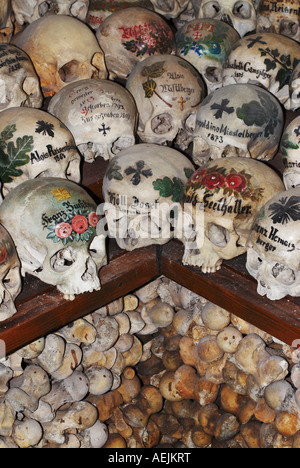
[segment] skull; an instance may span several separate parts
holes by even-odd
[[[257,26],[256,30],[258,33],[269,32],[280,34],[291,38],[299,42],[300,42],[299,12],[299,4],[298,0],[291,0],[277,1],[275,2],[271,0],[261,0],[257,12]]]
[[[43,103],[43,98],[38,77],[29,56],[22,50],[11,44],[0,44],[0,111],[12,107],[19,107],[23,106],[41,108]]]
[[[220,269],[223,260],[229,260],[246,252],[246,242],[255,217],[260,209],[274,194],[283,190],[283,183],[275,171],[262,162],[256,160],[241,158],[226,158],[210,162],[205,166],[199,168],[190,179],[186,186],[184,200],[185,206],[190,204],[192,215],[192,222],[197,225],[197,230],[184,239],[185,249],[183,259],[183,264],[201,267],[204,273],[212,273]],[[204,209],[204,220],[201,226],[195,221],[199,207]]]
[[[283,173],[283,179],[285,187],[287,190],[295,187],[300,185],[300,116],[298,116],[287,126],[282,137],[281,142],[280,149],[283,159],[284,168]]]
[[[137,64],[152,55],[175,53],[176,49],[175,37],[173,31],[166,21],[161,16],[154,12],[144,8],[136,7],[117,11],[104,20],[98,29],[96,35],[100,45],[104,52],[106,64],[109,71],[109,77],[113,79],[117,78],[125,80]]]
[[[84,189],[75,183],[61,178],[41,178],[26,181],[16,187],[9,193],[0,206],[0,218],[5,228],[11,232],[21,262],[23,275],[28,273],[38,278],[45,283],[56,286],[59,291],[63,293],[66,299],[74,299],[75,295],[100,289],[100,283],[98,275],[99,269],[106,264],[105,237],[96,235],[96,227],[99,220],[96,213],[97,205]]]
[[[29,108],[11,108],[0,113],[0,147],[1,161],[0,178],[3,184],[3,196],[18,185],[26,180],[41,177],[60,177],[80,183],[80,168],[81,158],[72,135],[68,129],[55,117],[48,113],[41,110]]]
[[[186,9],[175,18],[174,17],[172,21],[174,25],[176,30],[180,29],[182,27],[187,23],[195,19],[196,17],[195,9],[194,8],[191,0],[189,0]]]
[[[153,10],[153,8],[150,0],[94,0],[90,0],[90,3],[88,11],[87,22],[91,27],[92,29],[97,30],[100,25],[105,19],[113,13],[119,10],[131,7],[140,7],[148,9]]]
[[[238,32],[241,37],[245,36],[249,32],[255,31],[257,18],[254,3],[250,0],[202,0],[199,6],[199,0],[192,0],[192,2],[196,12],[198,12],[197,18],[206,18],[217,19],[229,24],[231,26]]]
[[[300,62],[294,69],[291,79],[290,84],[290,101],[285,103],[285,108],[289,110],[295,111],[299,109],[300,107]]]
[[[277,97],[281,104],[289,106],[290,84],[291,77],[295,67],[300,63],[300,44],[287,37],[271,33],[265,33],[263,34],[254,34],[240,39],[234,46],[228,55],[224,65],[223,82],[223,86],[236,83],[248,83],[261,85]]]
[[[200,75],[190,63],[180,57],[169,55],[161,55],[147,58],[134,68],[127,81],[126,86],[135,99],[139,115],[138,135],[143,142],[149,143],[164,144],[175,141],[180,149],[186,149],[192,140],[193,132],[195,125],[197,111],[206,94],[206,87]]]
[[[235,29],[221,21],[210,19],[195,19],[184,26],[178,31],[175,36],[177,47],[177,54],[191,63],[199,72],[203,78],[207,86],[208,93],[222,87],[223,67],[226,57],[234,43],[238,41],[240,37]]]
[[[73,83],[65,87],[52,98],[49,104],[48,111],[60,119],[71,131],[75,139],[78,148],[86,162],[92,162],[99,156],[108,159],[116,155],[123,149],[135,145],[135,135],[137,123],[137,111],[133,96],[122,86],[112,81],[91,79]]]
[[[31,23],[42,17],[52,15],[66,15],[73,16],[84,22],[86,21],[89,3],[89,0],[27,0],[25,3],[24,0],[11,0],[16,22],[20,25]]]
[[[158,145],[141,143],[122,151],[110,161],[103,182],[103,195],[105,202],[105,212],[110,237],[114,237],[120,247],[129,251],[150,245],[156,244],[163,245],[174,236],[170,221],[172,208],[178,207],[184,188],[189,176],[194,172],[194,167],[187,157],[175,149]]]
[[[187,9],[190,0],[151,0],[151,2],[154,8],[154,11],[159,14],[170,20],[176,18]]]
[[[18,258],[15,246],[11,236],[5,228],[0,224],[0,321],[3,321],[13,316],[17,311],[15,305],[15,300],[21,291],[22,285],[20,271],[20,262]]]
[[[62,15],[53,15],[38,19],[26,27],[24,31],[17,36],[15,40],[17,46],[24,50],[30,57],[34,65],[41,82],[42,91],[45,97],[53,96],[57,92],[69,83],[83,79],[97,78],[106,79],[107,75],[103,54],[94,34],[86,24],[73,17]]]
[[[299,235],[300,223],[299,219],[300,199],[300,188],[296,187],[275,195],[261,208],[256,218],[250,233],[247,245],[247,258],[246,267],[248,271],[257,281],[257,292],[262,296],[266,295],[270,300],[278,300],[288,295],[293,296],[300,296],[300,246]]]
[[[9,43],[13,34],[14,30],[13,21],[12,10],[10,1],[6,0],[0,0],[0,43]]]
[[[196,164],[202,165],[209,160],[226,157],[244,157],[256,159],[270,160],[274,157],[278,149],[283,128],[283,113],[280,103],[270,92],[253,84],[236,84],[221,88],[210,94],[202,103],[198,110],[196,126],[193,141],[193,159]]]

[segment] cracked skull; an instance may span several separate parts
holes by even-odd
[[[138,135],[143,142],[149,143],[164,144],[175,141],[180,149],[186,149],[193,139],[197,111],[206,94],[206,87],[200,75],[190,63],[181,57],[169,55],[161,55],[148,58],[136,66],[128,78],[126,86],[133,96],[135,100],[139,114]]]
[[[166,244],[173,236],[170,212],[178,206],[188,177],[194,172],[194,167],[187,157],[175,149],[158,145],[141,143],[122,151],[114,158],[110,162],[105,175],[103,185],[103,194],[105,201],[105,212],[110,237],[114,237],[120,247],[129,251],[154,244]]]
[[[213,161],[198,169],[189,180],[185,189],[184,206],[189,207],[189,213],[191,217],[191,223],[196,227],[191,231],[189,236],[183,239],[185,247],[183,259],[183,264],[201,267],[203,273],[212,273],[220,269],[223,261],[231,259],[246,252],[246,242],[255,217],[259,210],[274,194],[283,190],[283,185],[280,178],[275,171],[267,166],[262,162],[250,159],[240,158],[226,158]],[[204,210],[203,220],[202,224],[197,221],[197,214],[198,210]]]
[[[57,15],[67,15],[75,17],[84,22],[85,22],[87,15],[89,3],[89,0],[26,0],[28,1],[20,0],[12,0],[12,6],[16,21],[20,25],[29,24],[44,16]]]
[[[98,157],[109,159],[115,156],[123,149],[135,144],[137,121],[138,116],[135,101],[129,92],[122,86],[112,81],[91,79],[80,81],[65,87],[52,98],[49,104],[48,111],[61,120],[70,130],[75,139],[78,148],[86,162],[92,162]]]
[[[15,246],[11,236],[5,228],[0,223],[0,321],[3,321],[13,316],[17,311],[15,305],[15,300],[21,291],[22,287],[20,268],[20,262],[18,258]]]
[[[271,0],[261,0],[257,12],[257,32],[270,32],[275,33],[289,37],[299,42],[300,42],[300,33],[299,4],[298,0],[287,0],[275,2]]]
[[[275,195],[268,201],[258,214],[251,231],[247,245],[247,258],[246,267],[248,271],[257,281],[257,292],[262,296],[266,295],[270,300],[278,300],[288,295],[293,296],[300,296],[300,244],[299,240],[300,218],[299,214],[300,208],[300,188],[296,187]]]
[[[0,113],[0,147],[1,161],[0,178],[2,182],[2,192],[4,197],[11,190],[26,180],[41,177],[58,177],[65,178],[80,183],[80,169],[81,157],[78,151],[73,137],[69,130],[55,117],[48,113],[41,110],[23,107],[25,108],[11,108]]]
[[[203,165],[209,160],[227,157],[243,157],[264,160],[269,160],[274,157],[278,149],[283,128],[283,111],[279,102],[270,92],[253,84],[237,84],[226,86],[215,91],[208,96],[199,107],[193,139],[193,159],[196,164]]]
[[[280,150],[284,166],[283,174],[283,178],[284,184],[286,189],[290,189],[300,185],[300,116],[298,116],[287,126],[282,137],[281,141]]]
[[[59,291],[63,293],[66,299],[74,299],[75,295],[101,289],[98,271],[106,262],[105,237],[96,235],[96,228],[99,221],[96,204],[84,189],[74,182],[59,178],[41,178],[23,182],[8,194],[0,206],[0,218],[3,222],[4,227],[11,232],[21,263],[23,276],[27,273],[35,276],[45,283],[56,286]]]
[[[40,80],[43,93],[46,98],[52,96],[69,83],[85,79],[96,78],[107,79],[107,72],[104,60],[104,55],[94,34],[86,24],[74,17],[62,15],[51,15],[39,19],[27,26],[15,39],[15,44],[22,49],[30,56]]]

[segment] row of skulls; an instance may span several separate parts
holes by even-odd
[[[106,236],[115,237],[121,249],[131,250],[151,244],[164,244],[175,236],[184,243],[183,263],[201,268],[204,273],[212,273],[219,269],[223,261],[247,252],[247,270],[258,280],[258,292],[274,300],[289,294],[300,295],[297,227],[300,198],[299,175],[300,121],[296,118],[284,132],[284,109],[295,111],[299,108],[300,47],[298,29],[287,20],[288,15],[300,16],[294,2],[272,2],[230,1],[174,2],[174,10],[170,11],[170,3],[159,2],[112,8],[95,1],[23,1],[0,2],[4,26],[9,17],[15,34],[3,33],[0,48],[0,172],[3,200],[0,206],[1,235],[0,250],[0,319],[5,320],[16,312],[14,302],[21,289],[21,273],[34,275],[46,283],[54,285],[70,300],[79,294],[100,289],[99,269],[106,264]],[[93,163],[99,156],[109,161],[103,184],[104,206],[99,207],[81,184],[81,162]],[[266,163],[275,156],[280,146],[285,168],[283,179]],[[94,8],[110,11],[95,31],[88,21]],[[170,22],[192,8],[195,15],[177,29]],[[275,9],[285,18],[272,20]]]

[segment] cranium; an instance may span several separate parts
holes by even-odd
[[[0,150],[1,156],[0,175],[3,185],[3,196],[18,185],[26,180],[41,177],[57,177],[66,178],[75,182],[80,182],[80,168],[81,158],[71,133],[58,119],[47,112],[41,110],[29,108],[11,108],[0,113]]]
[[[73,83],[65,87],[52,98],[48,107],[48,111],[60,119],[71,131],[75,139],[77,147],[87,162],[92,162],[99,156],[108,159],[116,155],[122,149],[131,146],[135,143],[135,137],[137,122],[137,111],[133,96],[122,86],[112,81],[91,79]]]
[[[199,72],[203,78],[207,86],[208,94],[218,88],[222,87],[223,70],[223,66],[226,57],[234,43],[238,41],[240,37],[235,29],[222,21],[211,19],[194,19],[178,30],[175,36],[177,48],[177,54],[191,63]]]
[[[150,0],[111,0],[108,2],[104,0],[90,0],[87,19],[87,23],[95,30],[97,30],[104,20],[113,13],[119,10],[131,7],[140,7],[152,10],[153,8]]]
[[[300,107],[300,62],[294,69],[291,79],[290,84],[290,100],[286,102],[285,107],[287,109],[294,111],[298,110]]]
[[[274,157],[278,149],[283,128],[283,112],[279,102],[270,92],[253,84],[236,84],[223,87],[210,94],[199,107],[193,141],[193,159],[196,164],[202,165],[209,160],[224,157],[249,157],[256,159],[270,160]]]
[[[181,149],[186,149],[192,140],[197,111],[206,94],[206,87],[200,75],[190,63],[180,57],[169,55],[161,55],[147,58],[134,68],[127,81],[126,86],[135,99],[139,115],[138,135],[143,142],[162,144],[175,141]]]
[[[52,15],[68,15],[73,16],[82,21],[86,20],[89,4],[89,0],[26,0],[28,1],[20,0],[11,0],[14,13],[17,23],[20,25],[31,23],[42,17]]]
[[[256,27],[256,10],[254,4],[251,0],[202,0],[199,5],[199,0],[192,0],[198,18],[208,18],[217,19],[225,22],[236,29],[241,37],[245,36],[247,33],[255,31]]]
[[[163,16],[168,19],[172,19],[176,18],[183,12],[187,9],[189,2],[189,0],[151,0],[155,12]]]
[[[0,112],[10,107],[19,107],[23,106],[41,108],[43,103],[43,98],[38,77],[29,56],[21,49],[11,44],[0,44]]]
[[[110,237],[114,237],[121,248],[128,250],[132,250],[154,244],[163,245],[174,236],[171,224],[171,212],[173,207],[179,204],[187,178],[194,172],[194,167],[188,158],[175,149],[158,145],[141,143],[122,151],[114,158],[110,162],[103,181],[103,195],[105,202],[105,212]]]
[[[286,190],[300,185],[300,117],[298,116],[286,127],[283,135],[281,141],[280,149],[283,160],[284,167],[283,174],[283,179]]]
[[[51,15],[37,20],[26,27],[24,31],[17,36],[14,42],[30,56],[40,80],[43,93],[45,97],[53,96],[57,92],[69,83],[83,79],[97,78],[106,79],[107,75],[103,54],[95,36],[88,26],[79,20],[73,17],[62,15]]]
[[[196,14],[191,0],[189,0],[186,9],[175,18],[174,17],[172,21],[176,29],[177,30],[184,26],[187,23],[195,19],[196,19]]]
[[[14,30],[12,11],[11,2],[7,0],[0,0],[0,43],[6,43],[10,42],[10,40],[13,34]]]
[[[100,283],[98,275],[99,269],[106,264],[105,237],[96,235],[96,227],[99,220],[96,213],[97,205],[84,189],[75,183],[61,178],[41,178],[26,181],[16,187],[9,193],[0,206],[0,220],[12,236],[21,262],[23,276],[27,273],[35,276],[45,283],[53,285],[68,299],[74,299],[75,295],[100,289]]]
[[[262,296],[266,295],[270,300],[278,300],[288,295],[295,296],[300,296],[300,244],[299,239],[300,219],[299,215],[300,205],[300,188],[296,187],[275,195],[263,206],[257,216],[250,233],[247,245],[247,260],[246,267],[248,271],[257,281],[257,292]]]
[[[105,19],[98,29],[96,35],[99,43],[104,52],[106,64],[109,72],[109,77],[113,79],[117,78],[125,80],[137,64],[152,55],[168,54],[175,53],[176,47],[174,34],[166,20],[156,13],[145,8],[134,7],[115,12]]]
[[[261,0],[257,12],[257,26],[256,30],[258,33],[265,32],[271,32],[287,36],[299,42],[300,41],[299,12],[299,2],[295,0],[274,1],[270,0]]]
[[[15,300],[21,291],[22,285],[20,271],[20,262],[18,258],[15,246],[11,236],[5,228],[0,224],[0,321],[3,321],[13,316],[17,311],[15,305]]]
[[[281,35],[270,33],[264,33],[260,34],[255,34],[244,37],[235,43],[224,64],[223,83],[224,86],[236,83],[248,83],[261,85],[277,97],[281,104],[290,106],[289,98],[290,96],[290,81],[294,70],[300,62],[300,44],[289,38]]]
[[[184,264],[201,267],[203,273],[212,273],[221,268],[223,260],[229,260],[246,252],[246,242],[255,217],[259,210],[270,197],[283,190],[283,185],[281,180],[274,170],[270,168],[262,162],[250,159],[240,158],[225,158],[210,162],[205,166],[199,168],[190,179],[186,186],[184,199],[184,203],[191,206],[192,222],[196,223],[197,210],[202,206],[204,210],[204,220],[202,225],[197,224],[197,230],[184,239],[185,249],[183,260]]]

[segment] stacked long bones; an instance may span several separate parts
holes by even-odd
[[[97,228],[99,220],[96,204],[81,185],[80,162],[92,163],[98,156],[109,160],[102,195],[110,208],[103,212],[121,248],[130,250],[154,243],[166,243],[174,234],[174,229],[165,229],[170,221],[170,207],[182,201],[188,208],[181,221],[185,229],[178,237],[186,246],[182,263],[200,267],[205,274],[221,269],[222,261],[247,252],[247,269],[258,281],[258,293],[275,300],[288,295],[299,296],[298,263],[299,145],[300,123],[296,113],[299,107],[299,13],[291,1],[276,9],[272,1],[175,2],[173,11],[152,1],[148,8],[121,9],[115,13],[97,11],[97,2],[68,1],[0,2],[1,22],[1,110],[0,114],[2,203],[0,207],[1,233],[0,257],[1,285],[1,317],[3,321],[17,313],[14,302],[22,288],[21,274],[31,274],[56,287],[70,300],[79,294],[101,288],[98,271],[106,262],[105,238]],[[30,363],[27,373],[4,366],[4,418],[12,422],[3,436],[13,437],[8,443],[24,446],[22,431],[32,425],[33,441],[27,446],[37,446],[43,438],[50,444],[91,444],[91,434],[82,427],[72,430],[81,434],[79,439],[68,429],[68,439],[52,440],[50,422],[64,416],[55,405],[56,390],[66,377],[45,365],[44,373],[34,366],[40,364],[39,350],[34,357],[26,351],[23,357]],[[124,370],[146,359],[139,356],[137,362],[119,363],[114,374],[101,370],[114,389],[119,387]],[[49,395],[45,428],[28,416],[41,398],[46,401]],[[84,367],[81,348],[54,338],[61,342],[65,354]],[[28,395],[30,370],[40,375],[44,386],[41,394]],[[110,359],[133,343],[141,350],[134,333],[125,333]],[[281,178],[267,164],[280,150],[284,167]],[[149,207],[164,204],[163,219],[149,218]],[[83,394],[96,376],[90,371],[84,375],[69,375],[83,380]],[[255,365],[250,372],[259,388],[268,388]],[[204,205],[204,228],[197,232],[197,206]],[[285,110],[295,111],[295,119],[285,128]],[[105,444],[107,429],[98,423],[100,443]],[[94,427],[96,412],[94,404],[86,427]],[[74,406],[74,419],[78,422],[81,417],[82,403]],[[14,396],[20,391],[25,402],[19,406]],[[115,213],[123,196],[126,200],[125,207]],[[120,221],[124,215],[129,223],[125,228]],[[22,222],[15,225],[16,209]],[[123,421],[117,408],[114,417]],[[290,414],[298,416],[296,404]],[[265,353],[261,362],[269,361]]]

